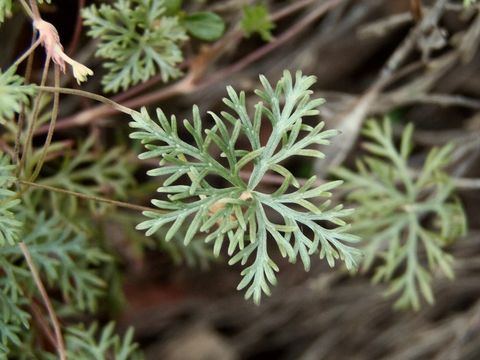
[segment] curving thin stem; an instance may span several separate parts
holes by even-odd
[[[31,183],[35,181],[39,174],[45,161],[48,151],[48,149],[51,143],[55,127],[56,121],[58,116],[59,104],[59,93],[55,91],[54,96],[53,105],[50,124],[49,128],[43,149],[40,158],[30,179]],[[60,86],[60,69],[58,65],[55,65],[54,78],[54,83],[56,89]]]
[[[31,120],[29,123],[27,131],[27,136],[24,144],[22,156],[20,162],[20,169],[22,169],[25,165],[27,154],[31,151],[32,143],[33,136],[36,122],[40,112],[41,104],[41,100],[43,96],[44,92],[40,91],[37,96],[34,103]],[[40,84],[44,86],[46,82],[48,77],[48,73],[50,65],[51,57],[47,54]]]
[[[50,327],[44,315],[40,306],[38,305],[33,301],[29,304],[30,312],[31,313],[33,318],[40,328],[45,336],[45,337],[54,348],[56,345],[56,340],[55,335]]]
[[[32,187],[45,190],[64,194],[81,198],[86,200],[90,200],[98,202],[105,203],[116,206],[130,209],[138,211],[146,211],[159,213],[163,214],[164,212],[158,209],[129,203],[91,195],[88,195],[81,193],[68,190],[47,185],[45,185],[23,180],[19,180],[20,183],[28,187]]]
[[[33,19],[34,17],[34,15],[31,9],[25,0],[20,0],[20,3],[25,12],[29,17]]]
[[[14,164],[20,164],[20,145],[22,130],[24,125],[25,117],[25,106],[23,103],[22,105],[21,111],[18,118],[17,127],[18,130],[15,137],[14,154],[13,158]],[[30,52],[27,62],[26,66],[25,75],[24,73],[25,83],[29,83],[32,72],[34,56],[34,52]],[[16,178],[18,178],[21,170],[21,166],[16,166]],[[35,42],[36,34],[32,32],[32,37],[31,42],[32,46]]]
[[[47,92],[56,93],[67,94],[79,96],[95,100],[110,106],[119,111],[131,115],[138,112],[128,107],[122,105],[106,97],[97,94],[82,90],[70,88],[63,88],[56,85],[55,87],[40,85],[41,86],[36,86],[39,90]]]
[[[28,248],[26,244],[23,241],[18,244],[26,261],[34,280],[37,287],[44,302],[46,308],[49,314],[54,330],[56,341],[56,348],[58,355],[61,360],[66,360],[65,346],[61,330],[61,327],[46,290],[42,282],[37,269],[34,263]]]

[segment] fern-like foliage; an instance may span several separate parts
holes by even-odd
[[[48,164],[47,168],[53,166],[53,173],[37,181],[42,184],[57,187],[84,194],[94,196],[102,196],[106,194],[111,194],[118,198],[126,198],[127,190],[135,183],[133,178],[134,166],[129,159],[129,154],[121,147],[114,147],[107,151],[101,153],[95,150],[96,137],[90,137],[80,145],[78,149],[67,152],[63,158],[60,166],[55,166]],[[79,207],[77,198],[71,196],[67,197],[50,192],[48,196],[52,199],[53,208],[66,215],[74,216]],[[90,202],[90,210],[105,209],[105,204]],[[38,190],[36,195],[43,195]]]
[[[397,307],[411,307],[417,310],[420,306],[420,293],[431,304],[434,300],[433,293],[431,288],[432,272],[438,269],[449,277],[453,277],[452,263],[454,259],[443,248],[465,233],[466,226],[463,208],[453,195],[453,185],[450,177],[445,173],[444,168],[448,163],[452,147],[448,146],[430,151],[420,172],[415,175],[408,167],[408,161],[412,148],[412,125],[408,125],[404,130],[399,149],[394,145],[390,121],[386,118],[382,125],[372,119],[367,123],[363,133],[368,140],[364,145],[369,154],[357,162],[357,168],[355,172],[344,168],[336,170],[335,174],[345,180],[345,187],[350,190],[348,200],[358,207],[351,219],[353,224],[352,231],[363,237],[365,257],[363,264],[365,270],[375,266],[374,282],[384,281],[390,284],[388,294],[398,294]],[[421,258],[426,254],[426,265]],[[373,261],[379,257],[379,264]]]
[[[22,104],[27,104],[30,96],[32,96],[35,92],[34,86],[24,85],[24,79],[20,76],[15,74],[16,69],[12,67],[5,72],[0,71],[0,123],[5,124],[5,122],[12,119],[15,113],[19,113],[21,109]]]
[[[27,306],[37,294],[37,288],[17,242],[21,240],[28,246],[32,259],[49,288],[55,288],[59,290],[67,307],[78,312],[95,310],[99,299],[104,294],[105,284],[97,272],[111,259],[99,248],[89,243],[90,232],[79,222],[73,225],[58,213],[46,213],[43,209],[39,210],[40,205],[45,205],[41,197],[33,196],[28,192],[19,194],[11,190],[15,180],[13,174],[14,168],[5,154],[0,154],[0,274],[0,346],[0,357],[10,357],[21,349],[26,340],[30,325],[30,316]]]
[[[0,359],[8,358],[7,356],[13,347],[21,347],[23,342],[23,334],[29,330],[30,324],[30,314],[24,309],[28,302],[24,290],[21,285],[26,280],[28,281],[31,277],[30,272],[22,266],[11,262],[9,258],[0,254],[0,270],[3,274],[0,278]],[[0,247],[0,251],[6,249]]]
[[[10,164],[10,158],[5,154],[0,152],[0,274],[0,356],[3,358],[9,353],[11,344],[19,346],[22,342],[20,337],[22,332],[26,331],[29,325],[29,315],[23,308],[27,302],[24,296],[23,290],[21,286],[21,281],[30,277],[30,273],[25,269],[16,263],[11,262],[9,258],[3,256],[2,253],[10,249],[15,248],[15,244],[19,241],[22,230],[23,224],[19,217],[19,205],[20,201],[16,192],[11,190],[16,179],[13,175],[15,166]]]
[[[87,237],[87,232],[83,232],[67,223],[62,218],[52,215],[47,217],[46,214],[22,207],[19,216],[23,218],[25,224],[22,229],[22,240],[28,246],[32,259],[49,288],[58,288],[64,300],[64,307],[77,312],[96,310],[99,299],[103,296],[106,285],[103,279],[98,275],[98,269],[110,259],[101,249],[90,244]],[[18,246],[5,246],[0,248],[0,270],[3,274],[0,278],[0,351],[8,355],[10,349],[20,349],[25,340],[25,333],[28,332],[30,316],[25,307],[38,292],[30,272],[24,260],[23,254]]]
[[[111,322],[101,328],[96,322],[87,327],[83,324],[67,327],[64,332],[66,355],[67,359],[90,360],[95,359],[102,360],[106,359],[125,360],[139,360],[143,359],[141,353],[137,351],[138,345],[133,342],[133,329],[129,328],[123,337],[115,333],[115,324]],[[54,354],[41,351],[31,355],[34,355],[36,359],[47,360],[55,360],[59,358]],[[33,358],[34,357],[26,357],[25,360]]]
[[[23,240],[29,248],[32,258],[37,265],[39,270],[44,276],[48,285],[52,286],[58,286],[67,304],[76,309],[83,311],[87,310],[92,312],[96,309],[97,301],[104,292],[106,284],[95,271],[95,267],[111,259],[102,250],[88,243],[88,231],[75,228],[58,216],[47,216],[43,213],[27,214],[25,233]],[[10,256],[10,260],[14,262],[23,258],[19,248],[4,249],[3,255]]]
[[[330,138],[336,134],[335,130],[323,130],[323,122],[313,126],[305,124],[305,118],[318,115],[317,107],[324,101],[310,98],[315,78],[297,73],[294,80],[287,71],[274,88],[264,77],[259,77],[264,88],[255,92],[262,101],[256,104],[253,116],[248,114],[243,91],[238,95],[230,86],[224,102],[231,111],[218,114],[210,113],[215,123],[211,128],[203,129],[198,107],[193,108],[193,121],[184,120],[184,127],[193,141],[193,145],[181,138],[175,116],[168,119],[161,110],[157,110],[158,122],[153,121],[145,110],[134,115],[130,126],[136,130],[130,137],[142,140],[147,150],[140,159],[160,157],[159,167],[148,172],[152,176],[167,176],[157,191],[168,196],[165,200],[152,200],[153,205],[165,212],[144,212],[149,219],[137,226],[151,235],[170,224],[165,236],[167,241],[172,240],[184,223],[187,228],[184,239],[185,245],[189,243],[197,233],[206,233],[205,242],[214,242],[214,254],[218,255],[225,241],[231,264],[249,264],[243,271],[239,289],[247,288],[246,298],[252,297],[257,304],[263,293],[270,294],[270,284],[275,284],[278,269],[269,252],[269,241],[273,241],[284,256],[294,263],[299,256],[307,271],[310,266],[310,256],[317,253],[333,267],[336,259],[342,259],[348,268],[354,268],[358,250],[348,245],[357,241],[356,237],[347,233],[343,217],[351,213],[340,205],[333,207],[325,199],[340,182],[331,182],[318,186],[314,177],[301,186],[282,162],[296,156],[324,157],[315,146],[328,144]],[[264,174],[270,171],[275,172],[284,177],[283,185],[272,193],[263,192],[260,185]],[[260,142],[260,129],[263,122],[269,122],[273,130],[266,144]],[[240,169],[252,164],[253,169],[250,179],[246,183],[240,176]],[[249,149],[242,148],[236,143],[241,136],[249,141]],[[224,180],[228,185],[222,188],[214,187],[212,178]],[[217,159],[211,155],[212,146],[221,150],[221,158]],[[278,223],[273,220],[276,212],[283,220]],[[183,185],[187,177],[191,184]],[[290,191],[292,185],[296,190]]]
[[[84,360],[97,359],[133,360],[141,360],[143,357],[136,350],[138,346],[133,340],[133,330],[131,327],[122,338],[115,333],[114,323],[110,323],[100,329],[95,323],[86,328],[82,325],[67,328],[65,337],[67,353],[67,358],[72,359]]]
[[[14,245],[19,239],[19,234],[22,227],[22,223],[16,215],[15,208],[19,205],[20,200],[17,196],[16,192],[12,191],[11,188],[15,182],[15,178],[13,175],[14,165],[10,165],[10,161],[8,156],[0,152],[0,247],[7,245]]]
[[[108,70],[102,81],[105,91],[111,91],[116,92],[120,89],[126,89],[132,85],[145,81],[155,74],[160,71],[164,82],[178,77],[181,73],[176,66],[183,58],[180,46],[183,41],[187,39],[186,31],[179,23],[177,16],[165,16],[166,7],[163,0],[118,0],[112,5],[103,4],[98,7],[94,5],[84,9],[82,13],[86,25],[90,28],[88,33],[91,37],[99,40],[97,55],[107,60],[103,66]]]

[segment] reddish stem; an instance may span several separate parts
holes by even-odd
[[[85,7],[85,0],[78,0],[78,11],[74,32],[73,37],[67,51],[68,54],[71,55],[75,52],[78,46],[80,39],[83,23],[82,19],[81,14],[82,9]]]

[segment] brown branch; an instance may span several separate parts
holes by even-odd
[[[122,102],[137,95],[150,88],[162,82],[163,83],[162,74],[158,74],[146,81],[132,87],[112,97],[112,100],[116,102]],[[181,71],[189,67],[190,61],[184,61],[178,67]],[[160,91],[164,89],[158,90]]]
[[[342,136],[333,140],[331,146],[327,148],[325,152],[329,160],[322,162],[322,166],[316,166],[316,172],[321,176],[327,174],[330,168],[337,166],[343,163],[356,141],[364,120],[370,109],[377,99],[381,91],[392,81],[397,78],[396,74],[408,56],[415,48],[418,39],[426,29],[437,24],[444,9],[447,0],[438,0],[430,10],[414,28],[409,33],[399,46],[394,51],[385,64],[374,82],[349,110],[336,117],[336,128],[341,132]]]
[[[200,84],[199,88],[205,88],[239,71],[268,54],[290,40],[301,32],[307,27],[328,11],[337,6],[345,0],[331,0],[321,4],[318,8],[317,8],[306,16],[300,21],[284,32],[279,36],[269,43],[254,51],[234,64],[218,72],[213,76],[212,76],[206,81]]]
[[[421,20],[423,16],[422,5],[421,0],[410,0],[410,9],[412,16],[415,20],[415,21],[419,21]]]
[[[55,335],[49,327],[49,326],[41,311],[39,304],[38,306],[33,300],[29,305],[32,314],[37,323],[48,340],[52,347],[56,347],[56,340]]]

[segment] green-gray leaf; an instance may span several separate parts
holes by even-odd
[[[180,11],[182,6],[183,0],[165,0],[164,3],[165,10],[165,14],[169,16],[177,15],[179,11]]]
[[[13,117],[15,113],[20,113],[22,105],[28,103],[29,97],[34,94],[35,90],[33,86],[23,84],[23,78],[15,74],[16,69],[12,67],[5,72],[0,71],[0,122],[9,120]]]
[[[201,40],[209,41],[213,41],[218,39],[223,35],[225,28],[225,24],[222,18],[218,15],[214,13],[210,12],[197,12],[186,16],[184,20],[184,25],[190,35]]]
[[[242,29],[246,35],[248,37],[255,33],[257,33],[261,36],[264,41],[270,41],[273,37],[271,33],[275,26],[271,20],[269,15],[268,10],[264,5],[258,4],[260,5],[253,5],[245,7],[243,11],[243,17],[241,21],[241,25]]]

